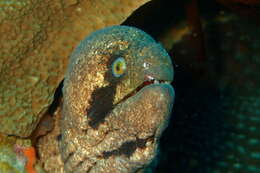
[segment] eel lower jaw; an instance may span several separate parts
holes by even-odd
[[[131,92],[128,94],[117,103],[116,104],[116,105],[121,103],[128,99],[129,98],[137,94],[140,90],[149,85],[156,84],[170,84],[171,82],[172,81],[162,80],[158,80],[150,76],[149,76],[147,77],[146,77],[144,82]]]

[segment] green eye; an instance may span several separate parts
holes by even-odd
[[[115,77],[119,77],[123,75],[125,73],[126,67],[126,63],[124,58],[120,57],[116,59],[112,64],[112,72]]]

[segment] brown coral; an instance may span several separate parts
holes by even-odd
[[[40,118],[52,101],[54,91],[62,79],[65,68],[66,69],[68,57],[73,48],[88,34],[97,29],[111,25],[119,24],[124,20],[137,8],[149,0],[128,1],[124,0],[97,1],[91,0],[37,0],[33,1],[27,0],[22,1],[14,0],[5,0],[0,2],[0,73],[0,122],[1,126],[0,131],[5,134],[12,134],[25,137],[29,135],[35,127]]]

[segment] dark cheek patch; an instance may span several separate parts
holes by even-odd
[[[92,97],[90,104],[91,105],[89,109],[85,110],[87,111],[88,123],[90,127],[95,128],[99,128],[97,127],[101,124],[99,123],[103,123],[105,118],[113,108],[113,102],[115,95],[116,90],[116,86],[109,86],[111,85],[104,87],[96,89],[92,94],[91,99]]]
[[[137,148],[144,148],[146,143],[148,139],[138,139],[134,141],[127,141],[121,145],[118,149],[110,151],[106,151],[102,153],[104,158],[107,158],[114,155],[117,156],[121,155],[125,155],[125,156],[129,157],[135,152]]]
[[[110,60],[107,64],[108,70],[105,74],[105,79],[109,84],[108,86],[104,87],[98,88],[94,90],[91,96],[90,106],[86,111],[88,119],[88,125],[93,128],[97,129],[100,124],[104,122],[104,120],[108,114],[112,111],[114,107],[113,102],[115,98],[117,85],[121,82],[121,78],[115,78],[112,73],[111,68],[111,63],[114,62]],[[113,59],[115,58],[110,58]]]

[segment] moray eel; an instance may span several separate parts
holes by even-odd
[[[60,146],[61,156],[64,163],[64,171],[67,173],[107,173],[126,173],[139,172],[148,165],[156,155],[158,146],[158,139],[167,125],[173,104],[174,96],[174,91],[172,87],[169,83],[173,80],[173,67],[169,56],[165,50],[147,34],[136,28],[124,26],[113,26],[95,32],[81,42],[72,54],[70,60],[69,66],[65,76],[63,91],[64,98],[62,107],[61,130],[61,142]]]

